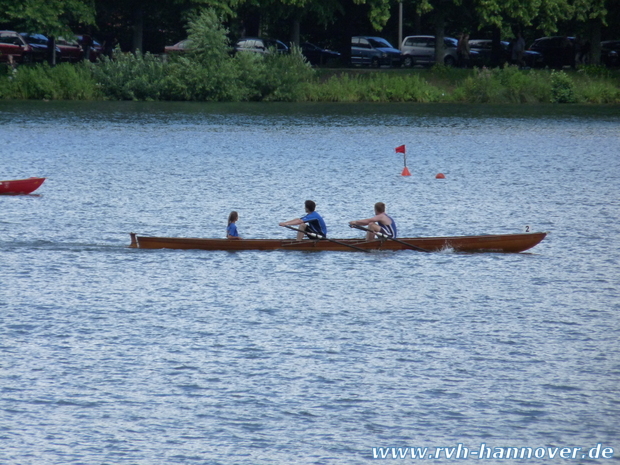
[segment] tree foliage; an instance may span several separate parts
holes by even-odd
[[[13,0],[0,0],[0,23],[9,23],[16,29],[32,32],[39,32],[55,36],[66,34],[71,29],[71,25],[79,24],[90,25],[95,24],[95,0],[25,0],[21,1]]]
[[[161,43],[169,38],[180,40],[188,24],[202,9],[209,8],[223,21],[252,21],[259,25],[255,28],[262,34],[275,35],[285,41],[300,35],[294,31],[301,26],[303,36],[332,33],[331,42],[347,47],[348,36],[360,33],[383,32],[387,26],[394,28],[394,16],[401,1],[409,11],[415,11],[430,33],[438,34],[440,24],[456,24],[472,32],[488,27],[508,31],[512,28],[530,28],[540,34],[565,33],[572,35],[575,31],[558,31],[569,23],[574,30],[576,24],[589,25],[590,30],[607,26],[611,30],[620,26],[620,0],[0,0],[0,24],[11,29],[39,32],[54,36],[66,34],[69,30],[91,25],[93,32],[107,32],[112,28],[117,36],[123,36],[123,49],[128,50],[142,49],[142,37],[146,34],[162,36]],[[159,49],[149,42],[146,50],[161,52],[164,44],[158,43]],[[600,31],[592,34],[595,39]]]

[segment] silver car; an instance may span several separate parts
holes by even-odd
[[[435,56],[435,36],[425,35],[420,35],[416,36],[408,36],[403,39],[401,50],[404,66],[408,67],[413,66],[418,64],[427,66],[431,66],[436,63]],[[447,66],[454,66],[457,62],[457,48],[458,40],[451,37],[444,37],[444,52],[443,63]]]
[[[287,54],[290,50],[288,46],[279,40],[271,39],[266,39],[255,37],[247,37],[239,40],[236,45],[235,49],[236,53],[241,51],[265,54],[271,53],[271,51],[282,54]]]

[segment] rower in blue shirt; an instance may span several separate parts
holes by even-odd
[[[306,215],[300,218],[296,218],[288,221],[279,223],[280,226],[288,226],[299,225],[299,231],[297,235],[297,240],[302,240],[306,232],[307,233],[312,233],[324,237],[327,235],[327,228],[322,216],[315,211],[316,205],[314,201],[310,200],[305,200],[305,207]]]

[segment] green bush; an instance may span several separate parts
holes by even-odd
[[[315,81],[309,86],[306,100],[320,102],[354,102],[358,101],[358,90],[359,75],[352,76],[346,73],[329,76],[323,82]]]
[[[501,95],[503,91],[500,80],[494,70],[489,68],[475,69],[475,74],[466,78],[463,83],[461,93],[465,101],[469,103],[499,103],[502,99]]]
[[[614,83],[609,80],[600,80],[594,81],[589,79],[581,83],[576,83],[576,93],[579,97],[578,100],[588,103],[595,104],[616,104],[620,103],[620,89]]]
[[[92,66],[93,75],[104,94],[109,98],[119,100],[158,100],[162,95],[166,87],[166,65],[160,58],[150,54],[134,53],[123,53],[117,49],[113,59],[104,57],[97,63]]]
[[[16,69],[11,71],[7,80],[0,86],[2,90],[0,94],[1,98],[28,99],[65,100],[88,100],[100,98],[101,94],[98,91],[88,65],[80,63],[75,65],[65,63],[52,67],[46,64],[35,66],[20,66]]]
[[[236,91],[238,101],[258,101],[262,99],[261,83],[265,74],[267,73],[265,61],[261,55],[256,53],[237,53],[233,58],[234,68],[237,72]]]
[[[551,101],[554,103],[576,103],[577,101],[575,91],[575,85],[571,78],[563,71],[552,71],[551,76]]]
[[[594,78],[611,78],[611,73],[610,69],[602,65],[584,65],[579,68],[579,72],[584,74],[587,76]]]
[[[173,100],[222,101],[237,101],[244,92],[239,92],[238,85],[239,72],[236,68],[233,60],[230,55],[231,49],[228,37],[228,30],[222,26],[221,20],[212,8],[203,11],[189,22],[188,30],[193,50],[185,56],[177,56],[172,58],[168,72],[168,77],[165,98]]]
[[[300,48],[292,47],[290,54],[281,54],[274,51],[264,56],[264,64],[263,71],[260,82],[254,81],[259,87],[262,100],[269,101],[296,101],[303,100],[306,93],[306,89],[308,82],[312,80],[314,76],[314,71],[302,54]]]

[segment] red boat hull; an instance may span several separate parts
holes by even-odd
[[[543,232],[531,233],[471,236],[414,238],[402,238],[398,241],[388,240],[379,240],[367,241],[359,239],[315,240],[306,239],[299,241],[291,239],[242,239],[238,240],[220,239],[182,238],[140,236],[131,233],[131,243],[130,247],[146,249],[184,249],[236,251],[245,250],[285,250],[308,251],[363,251],[386,250],[414,250],[432,252],[447,250],[453,250],[459,252],[478,252],[517,253],[532,248],[543,240],[547,233]]]
[[[46,178],[31,177],[27,179],[15,180],[0,181],[0,195],[26,195],[32,193],[42,185]]]

